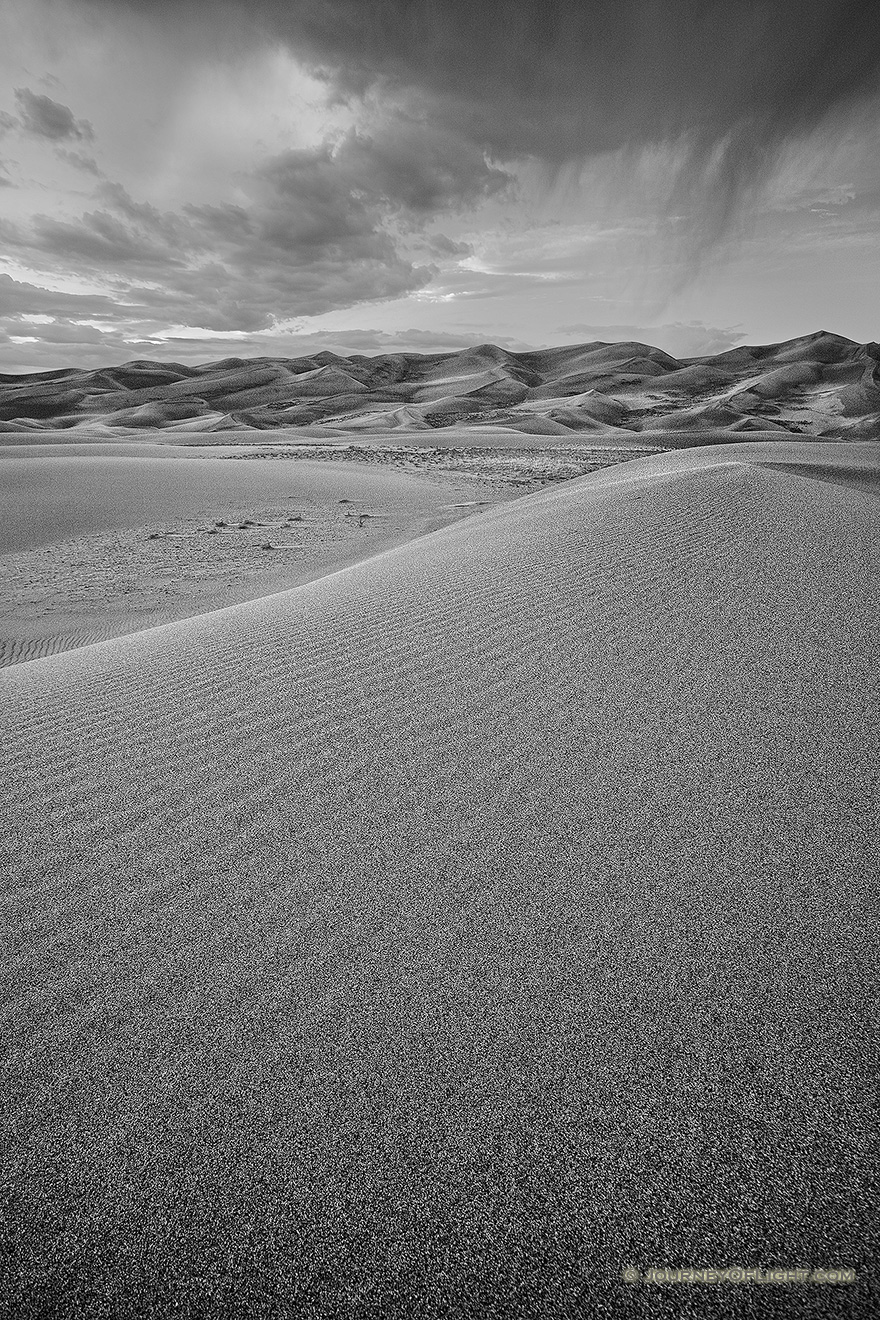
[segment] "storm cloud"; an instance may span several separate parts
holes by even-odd
[[[336,143],[281,153],[261,161],[241,183],[243,203],[188,203],[175,213],[135,199],[117,182],[105,180],[94,190],[98,206],[72,219],[41,213],[5,230],[6,245],[25,259],[84,276],[113,274],[128,300],[150,308],[153,316],[179,324],[215,330],[261,330],[280,319],[318,314],[357,303],[396,297],[426,285],[433,272],[431,257],[466,252],[466,246],[435,234],[425,239],[422,261],[403,250],[408,244],[418,250],[420,228],[427,217],[501,193],[511,181],[506,173],[487,164],[482,155],[439,128],[415,125],[404,117],[394,115],[368,133],[351,130]]]
[[[124,4],[161,25],[187,21],[223,27],[248,40],[283,43],[300,59],[321,70],[339,96],[359,97],[372,91],[417,106],[433,125],[441,125],[501,162],[530,157],[558,169],[608,151],[677,142],[682,146],[682,180],[710,180],[723,210],[767,170],[781,147],[877,92],[880,81],[880,11],[857,0],[550,0],[320,0],[173,0],[123,0]],[[106,11],[112,0],[86,0],[91,6]]]
[[[748,324],[747,295],[774,309],[773,284],[793,290],[791,307],[815,283],[811,306],[869,309],[863,265],[877,225],[872,200],[880,188],[873,147],[880,110],[880,10],[849,0],[428,0],[32,0],[19,27],[32,43],[9,66],[9,103],[0,106],[7,176],[0,230],[9,271],[27,282],[45,280],[105,301],[100,323],[136,338],[181,332],[259,336],[298,329],[385,333],[397,326],[431,327],[431,333],[571,337],[581,327],[654,325],[680,340],[702,336],[701,326]],[[76,342],[77,311],[60,295],[54,314],[35,295],[27,337],[40,337],[41,315],[57,315],[64,336]],[[813,274],[831,242],[848,274],[818,287]],[[721,294],[688,292],[738,257]]]

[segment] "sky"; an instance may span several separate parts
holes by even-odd
[[[194,362],[237,356],[448,350],[489,341],[512,349],[637,338],[683,357],[719,352],[740,342],[769,343],[826,328],[864,343],[878,336],[880,297],[880,6],[858,0],[279,0],[0,0],[0,372],[100,366],[142,358]]]

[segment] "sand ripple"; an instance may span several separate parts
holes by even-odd
[[[869,995],[876,982],[876,768],[880,761],[877,496],[847,474],[877,467],[868,450],[800,446],[799,463],[836,472],[834,481],[786,469],[786,444],[692,451],[643,460],[527,497],[289,593],[8,670],[0,679],[8,843],[4,900],[6,1095],[0,1165],[12,1249],[2,1282],[16,1314],[99,1315],[623,1315],[635,1303],[619,1272],[628,1263],[852,1265],[864,1274],[874,1253],[869,1100],[878,1051]],[[815,1291],[816,1314],[835,1315],[841,1294]],[[847,1290],[845,1304],[869,1314],[865,1282]]]

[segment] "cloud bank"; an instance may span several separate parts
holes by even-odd
[[[644,256],[676,288],[673,248],[704,254],[724,235],[794,145],[857,120],[880,96],[880,10],[847,0],[456,0],[33,0],[29,23],[39,33],[61,20],[78,89],[47,71],[0,109],[4,214],[0,227],[9,272],[38,293],[1,322],[7,336],[84,344],[117,333],[133,344],[188,331],[261,336],[296,322],[397,300],[416,307],[526,300],[550,325],[555,291],[570,290],[554,326],[593,325],[603,315],[622,325],[682,315],[627,297],[626,279]],[[236,128],[248,118],[249,88],[276,57],[320,90],[306,132],[282,92],[255,114],[249,145],[224,146],[233,113]],[[617,203],[635,178],[654,190],[653,211],[631,190],[628,214],[603,215],[594,183],[604,169]],[[841,226],[840,212],[856,213],[855,193],[846,182],[834,184],[825,220]],[[575,200],[555,215],[540,214],[541,199],[569,187]],[[727,323],[740,315],[714,306],[701,315]],[[591,282],[580,308],[574,291],[588,270]],[[93,80],[95,54],[103,55],[106,79]],[[116,124],[129,116],[130,153]],[[61,174],[49,181],[37,175],[47,161]],[[40,331],[41,317],[56,317],[55,329]],[[194,122],[207,147],[191,146]]]
[[[297,57],[320,68],[340,97],[362,97],[371,91],[417,104],[436,122],[502,162],[530,156],[556,169],[604,152],[676,141],[683,143],[682,174],[690,183],[709,182],[729,203],[741,189],[750,187],[786,141],[808,134],[831,116],[876,93],[880,82],[880,15],[857,0],[541,0],[329,0],[122,0],[122,5],[159,25],[221,26],[243,40],[285,43]],[[118,9],[120,0],[86,0],[98,10]]]
[[[435,272],[430,260],[469,250],[441,234],[420,237],[425,221],[501,193],[511,181],[505,172],[488,164],[482,154],[440,128],[398,114],[377,122],[369,133],[352,129],[336,142],[289,151],[261,160],[239,183],[240,202],[186,203],[177,211],[165,211],[132,197],[120,183],[105,179],[94,189],[95,207],[73,218],[38,212],[24,223],[4,225],[6,250],[18,255],[24,264],[83,278],[112,276],[130,306],[134,302],[145,320],[215,330],[261,331],[278,321],[398,296],[424,286]],[[407,248],[422,252],[424,260],[408,255]]]

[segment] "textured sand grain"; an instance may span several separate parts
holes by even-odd
[[[779,1314],[870,1315],[877,1241],[871,1190],[876,1029],[876,777],[880,754],[877,496],[849,477],[878,467],[870,446],[798,446],[793,460],[834,472],[834,481],[786,470],[787,444],[687,451],[643,460],[517,501],[289,593],[5,671],[0,680],[9,840],[4,897],[5,1130],[0,1166],[12,1248],[2,1285],[16,1315],[500,1316],[757,1315],[754,1291],[627,1290],[622,1265],[854,1265],[861,1275],[854,1289],[814,1289],[795,1313],[788,1290],[762,1289],[759,1301]]]
[[[345,461],[344,455],[332,463],[304,459],[295,465],[260,456],[244,464],[191,452],[188,457],[156,457],[157,447],[131,444],[127,454],[0,452],[0,667],[212,610],[300,584],[461,518],[464,512],[456,500],[473,493],[466,479],[451,471],[427,480],[425,474]],[[485,504],[521,493],[502,479],[481,481]]]
[[[0,481],[2,485],[0,536],[0,552],[27,549],[111,529],[142,527],[219,514],[228,517],[271,501],[299,500],[309,504],[336,504],[341,497],[350,497],[366,505],[372,501],[404,508],[409,514],[430,515],[450,497],[447,492],[403,474],[304,461],[295,468],[263,457],[239,464],[215,457],[171,458],[113,456],[0,457]]]

